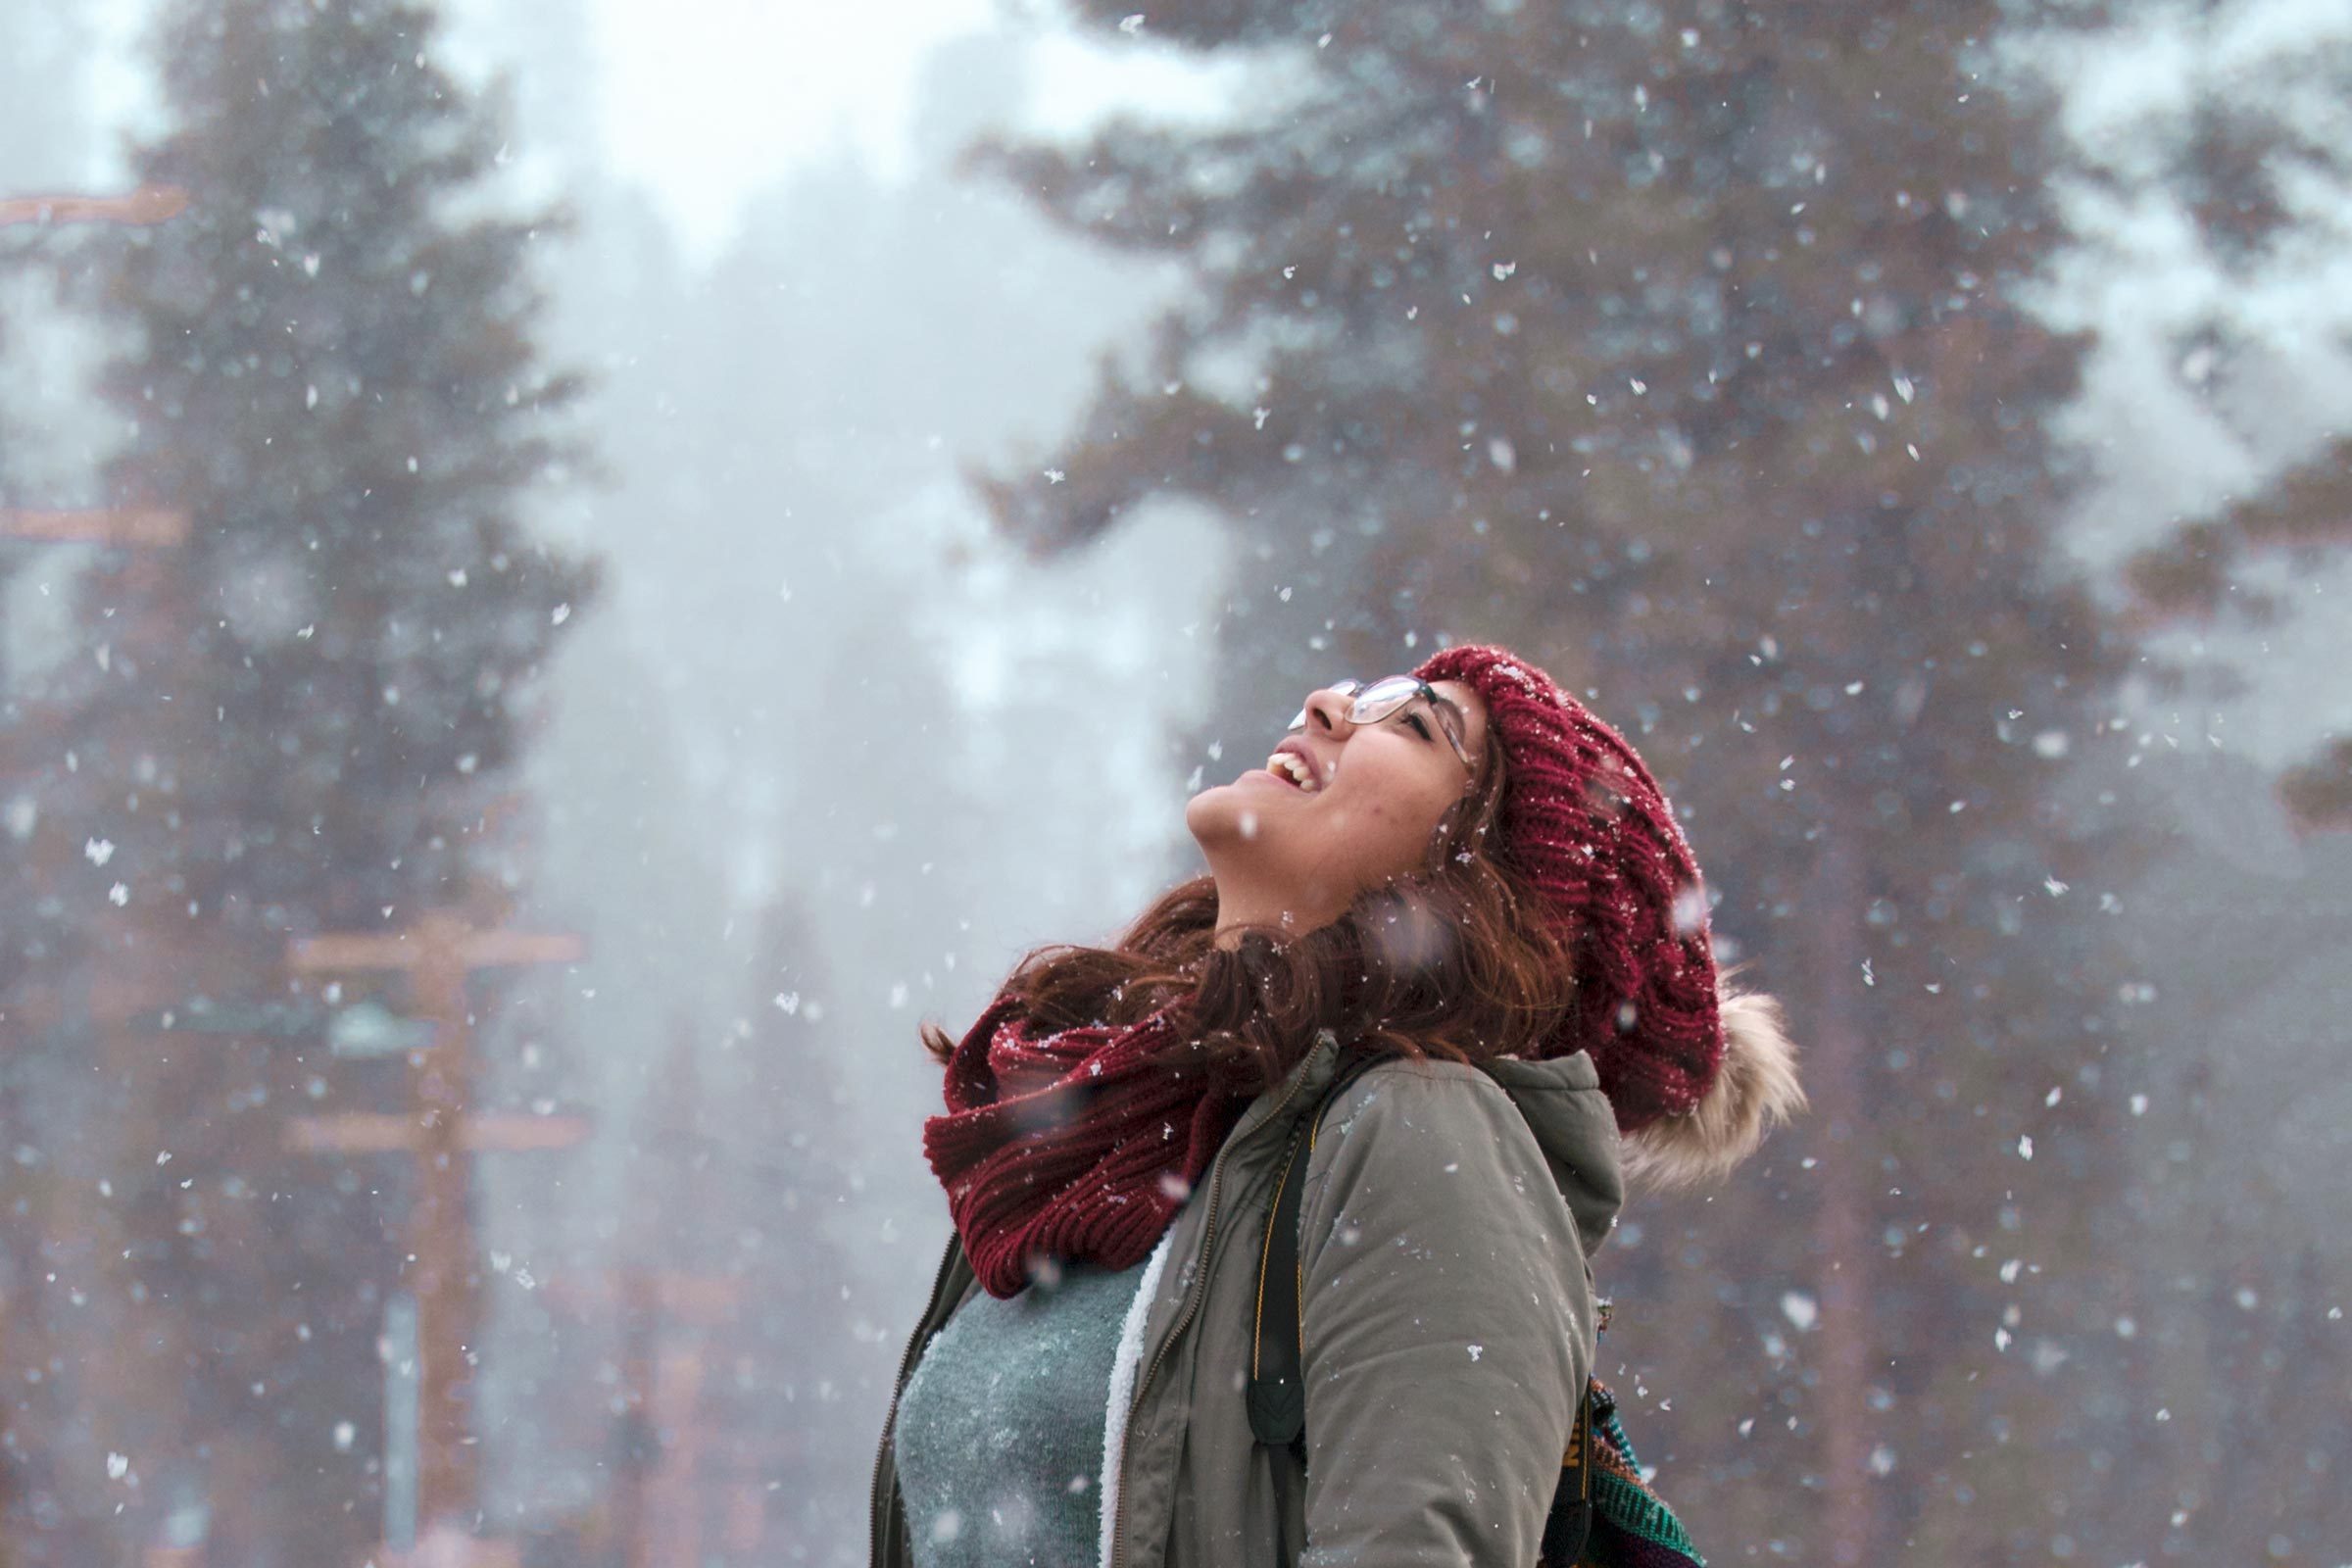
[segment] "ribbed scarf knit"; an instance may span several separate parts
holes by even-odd
[[[1125,1026],[1087,1026],[1039,1034],[1017,1001],[1001,996],[964,1036],[946,1066],[946,1113],[925,1121],[924,1152],[947,1194],[954,1222],[981,1285],[999,1298],[1014,1296],[1030,1282],[1034,1260],[1086,1261],[1120,1270],[1145,1259],[1248,1105],[1251,1093],[1217,1082],[1206,1055],[1181,1026],[1174,1005]]]

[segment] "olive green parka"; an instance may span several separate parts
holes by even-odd
[[[1250,1104],[1147,1265],[1122,1340],[1104,1421],[1101,1568],[1383,1568],[1439,1563],[1520,1568],[1533,1564],[1594,1344],[1588,1257],[1609,1232],[1623,1198],[1615,1122],[1586,1054],[1541,1062],[1385,1061],[1353,1079],[1331,1103],[1305,1163],[1299,1234],[1307,1456],[1304,1479],[1291,1450],[1256,1444],[1245,1408],[1258,1270],[1273,1184],[1293,1134],[1332,1081],[1339,1048],[1329,1032],[1288,1079]],[[886,1423],[871,1498],[874,1568],[914,1568]],[[930,1339],[979,1287],[953,1241],[898,1376],[901,1389]]]

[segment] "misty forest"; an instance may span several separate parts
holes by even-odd
[[[1152,897],[1201,869],[1185,803],[1264,756],[1306,692],[1475,642],[1521,650],[1640,746],[1706,868],[1716,955],[1785,1002],[1810,1106],[1719,1189],[1633,1196],[1592,1267],[1615,1310],[1595,1359],[1661,1491],[1715,1565],[2352,1563],[2352,8],[2323,0],[987,0],[897,8],[585,0],[0,0],[0,1568],[722,1568],[865,1561],[876,1439],[950,1220],[921,1140],[942,1089],[921,1026],[960,1034],[1026,952],[1111,941]]]

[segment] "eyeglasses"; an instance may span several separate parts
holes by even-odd
[[[1476,765],[1467,752],[1461,734],[1462,720],[1458,707],[1441,695],[1428,683],[1410,675],[1391,675],[1367,684],[1351,678],[1332,682],[1328,689],[1351,699],[1348,714],[1350,724],[1362,725],[1378,722],[1395,714],[1416,701],[1426,701],[1437,719],[1437,725],[1463,765],[1475,775]],[[1291,733],[1304,730],[1308,717],[1303,707],[1287,727]]]

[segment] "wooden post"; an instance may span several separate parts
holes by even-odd
[[[689,1339],[662,1345],[656,1351],[653,1383],[648,1398],[655,1430],[662,1440],[662,1454],[646,1500],[645,1568],[701,1568],[701,1530],[705,1508],[696,1482],[705,1438],[700,1413],[704,1367],[702,1347]]]
[[[445,1521],[470,1533],[478,1517],[479,1454],[473,1441],[467,1352],[477,1341],[477,1250],[469,1207],[469,1153],[494,1149],[549,1149],[578,1141],[587,1129],[579,1118],[469,1116],[471,1056],[465,984],[471,970],[495,966],[577,961],[586,952],[580,936],[478,929],[449,911],[434,909],[404,930],[380,934],[330,934],[292,941],[287,965],[299,974],[407,971],[414,1013],[434,1025],[433,1043],[414,1058],[415,1115],[301,1118],[288,1125],[288,1141],[299,1150],[408,1153],[416,1159],[417,1184],[409,1221],[411,1280],[417,1310],[419,1415],[418,1506],[420,1534]]]
[[[188,531],[186,514],[163,510],[24,511],[0,508],[0,537],[83,540],[122,544],[179,544]],[[69,194],[0,198],[0,227],[93,222],[143,226],[167,221],[186,209],[189,193],[177,186],[154,185],[114,197]]]
[[[184,545],[191,522],[185,511],[164,508],[38,509],[0,507],[0,538],[51,543],[90,543],[110,545],[137,552],[122,569],[125,596],[145,602],[164,587],[163,566],[146,552]],[[14,773],[20,764],[0,747],[0,778]],[[9,678],[5,665],[0,665],[0,698],[5,698]],[[29,723],[22,726],[28,734],[36,727]]]
[[[0,509],[0,537],[88,541],[129,545],[177,545],[185,540],[188,519],[184,513],[162,509],[74,511]],[[117,197],[68,194],[0,198],[0,227],[92,222],[141,226],[165,222],[185,211],[190,197],[183,188],[154,184]]]
[[[134,548],[177,546],[189,529],[186,513],[163,509],[28,510],[0,507],[0,540],[95,542]],[[72,725],[81,715],[67,705],[12,701],[14,680],[5,659],[0,657],[0,704],[16,708],[17,722],[0,725],[0,801],[15,795],[14,781],[56,763],[71,743]],[[72,1013],[54,967],[10,965],[0,966],[0,1038],[11,1049],[61,1025]],[[31,886],[20,890],[32,898],[61,884],[74,850],[39,812],[35,788],[27,844],[13,844],[8,826],[0,826],[0,842],[15,856]],[[34,1278],[43,1221],[37,1218],[22,1223],[0,1221],[0,1273]],[[39,1334],[37,1317],[11,1322],[11,1303],[0,1299],[0,1351],[31,1356],[24,1364],[37,1365],[41,1357],[18,1336]],[[0,1148],[16,1148],[24,1108],[11,1097],[0,1097]],[[148,1563],[201,1568],[200,1550],[158,1545],[147,1552]],[[24,221],[13,203],[0,200],[0,224]],[[151,559],[142,554],[133,559],[153,570]]]
[[[624,1568],[699,1568],[705,1509],[699,1475],[704,1447],[703,1420],[704,1346],[674,1329],[708,1331],[732,1322],[740,1310],[743,1289],[740,1279],[630,1268],[584,1287],[561,1280],[550,1283],[550,1298],[568,1306],[612,1304],[622,1312],[623,1379],[641,1424],[661,1445],[648,1476],[633,1459],[613,1481],[614,1529]],[[739,1506],[730,1513],[729,1538],[738,1540],[746,1530]]]
[[[153,184],[117,197],[70,194],[0,197],[0,227],[87,223],[145,226],[167,221],[184,212],[190,200],[184,188]],[[184,540],[188,526],[185,514],[166,510],[21,511],[0,508],[0,537],[89,540],[120,544],[178,544]]]
[[[1800,945],[1812,1011],[1806,1085],[1824,1141],[1826,1179],[1818,1182],[1811,1250],[1819,1275],[1819,1391],[1814,1396],[1822,1434],[1822,1488],[1816,1507],[1815,1556],[1826,1565],[1848,1565],[1876,1561],[1876,1502],[1868,1467],[1872,1445],[1867,1389],[1877,1357],[1871,1318],[1871,1254],[1867,1209],[1873,1175],[1857,1156],[1867,1144],[1868,1108],[1859,1090],[1867,1061],[1853,966],[1865,933],[1866,874],[1861,850],[1848,835],[1825,835],[1809,881],[1808,920]]]
[[[141,551],[181,546],[187,538],[191,520],[184,511],[167,508],[34,509],[0,506],[0,540],[14,539],[49,543],[95,543]],[[134,594],[144,594],[160,586],[159,570],[147,557],[134,557],[124,586]],[[5,686],[5,670],[0,668],[0,686]]]

